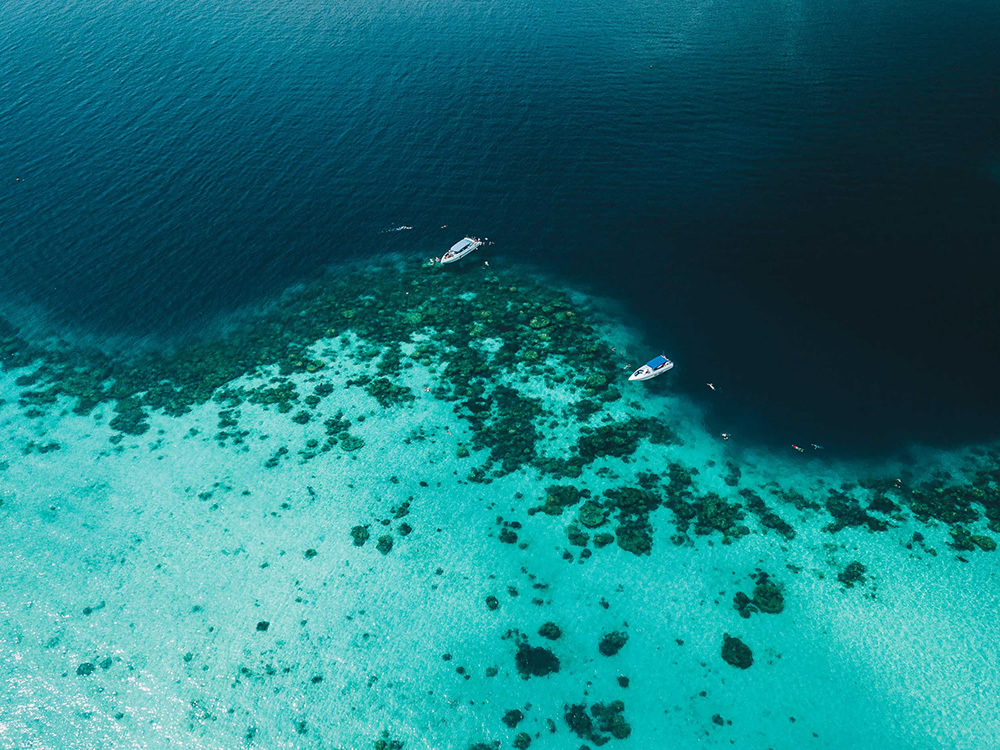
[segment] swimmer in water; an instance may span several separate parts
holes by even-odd
[[[731,436],[731,433],[724,432],[720,434],[724,441],[728,441]]]
[[[800,453],[804,453],[804,448],[801,447],[793,444],[792,447],[795,450]]]

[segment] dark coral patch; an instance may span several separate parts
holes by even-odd
[[[518,672],[524,680],[533,677],[539,677],[558,672],[560,668],[560,660],[552,651],[544,647],[532,647],[526,642],[521,642],[515,656],[515,664]]]

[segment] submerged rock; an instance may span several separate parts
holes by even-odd
[[[861,506],[858,500],[839,491],[831,491],[826,503],[826,508],[834,520],[823,529],[833,533],[849,527],[867,525],[871,531],[885,531],[888,527],[888,523],[872,516]]]
[[[625,739],[631,735],[631,727],[622,714],[625,708],[624,701],[616,700],[608,704],[595,703],[590,710],[596,721],[598,730],[609,734],[616,739]]]
[[[561,637],[562,631],[554,622],[549,621],[543,624],[538,630],[538,634],[543,637],[550,640],[556,640]]]
[[[739,612],[740,616],[746,619],[750,618],[751,614],[758,612],[757,608],[748,595],[742,592],[738,592],[734,595],[733,604],[733,608]]]
[[[586,705],[582,703],[567,706],[564,714],[564,718],[571,731],[579,737],[583,739],[590,739],[593,734],[593,721],[586,711]]]
[[[753,665],[753,657],[751,649],[742,641],[738,638],[732,637],[725,632],[721,652],[723,660],[735,667],[742,669],[746,669]]]
[[[602,655],[610,657],[618,653],[628,641],[629,637],[627,633],[620,631],[613,631],[602,636],[599,642],[599,650]]]
[[[995,551],[997,547],[997,543],[993,538],[986,535],[971,535],[970,540],[983,551]]]
[[[577,454],[586,465],[602,457],[623,457],[633,454],[640,439],[646,439],[655,444],[670,444],[678,441],[670,428],[655,419],[633,417],[623,421],[599,426],[582,435],[577,444]],[[607,401],[621,396],[616,389],[608,388],[604,393]]]
[[[515,728],[524,718],[524,713],[518,709],[511,709],[506,712],[503,717],[502,720],[505,725],[511,728]]]
[[[979,517],[979,513],[972,506],[973,495],[964,487],[959,486],[943,487],[938,480],[934,480],[911,491],[909,499],[910,508],[918,519],[925,523],[933,518],[948,524],[965,523],[974,523]]]
[[[788,541],[793,540],[796,534],[795,529],[769,507],[758,494],[747,488],[738,491],[745,502],[746,508],[760,519],[760,525],[767,529],[772,529]]]
[[[616,509],[627,514],[643,514],[651,512],[660,506],[660,498],[651,491],[629,487],[621,487],[606,490],[604,494]]]
[[[708,493],[696,503],[697,515],[695,525],[695,533],[701,535],[707,535],[714,531],[719,531],[726,537],[736,537],[744,535],[743,528],[736,523],[744,518],[741,505],[737,503],[731,503],[714,493]]]
[[[569,543],[574,546],[585,547],[588,543],[590,538],[588,534],[581,529],[576,524],[572,524],[567,527],[567,534]]]
[[[557,656],[549,649],[542,647],[532,647],[526,642],[522,642],[519,646],[515,658],[515,664],[518,672],[523,679],[542,676],[558,672],[560,668],[560,662]]]
[[[498,535],[498,538],[501,543],[510,544],[516,544],[518,540],[517,533],[506,524],[500,531]]]
[[[971,533],[965,528],[961,526],[956,526],[950,530],[952,540],[949,545],[954,549],[960,551],[973,551],[976,547],[972,539]]]
[[[782,612],[784,607],[784,602],[783,595],[779,587],[762,575],[754,589],[753,600],[754,605],[759,608],[761,612],[776,614]]]
[[[79,676],[87,676],[92,674],[96,669],[95,665],[90,662],[85,662],[80,664],[77,668],[76,673]]]
[[[376,549],[384,555],[387,555],[391,550],[393,546],[393,537],[390,535],[383,535],[379,537]]]
[[[624,550],[636,555],[650,554],[652,547],[652,529],[646,517],[642,517],[621,523],[616,530],[616,539],[619,546]]]
[[[137,399],[131,398],[124,398],[115,405],[115,416],[109,421],[109,426],[120,433],[138,436],[143,434],[149,430],[148,416]]]
[[[837,579],[848,588],[852,588],[856,584],[864,584],[866,581],[866,567],[859,561],[851,561],[842,572],[838,573]]]
[[[366,543],[370,536],[369,527],[366,525],[357,525],[352,528],[350,533],[352,537],[354,546],[362,546]]]
[[[625,739],[631,735],[631,727],[623,715],[625,704],[619,699],[606,704],[596,703],[591,706],[589,714],[584,703],[565,706],[564,718],[570,730],[580,738],[599,746],[604,745],[612,739]]]
[[[549,515],[560,515],[565,508],[576,504],[581,497],[580,492],[576,487],[569,485],[555,485],[547,488],[545,500],[543,505],[530,510],[545,513]]]
[[[579,522],[584,526],[590,528],[595,528],[605,524],[607,517],[607,510],[595,501],[589,500],[582,505],[578,513]]]
[[[393,383],[385,377],[378,377],[366,383],[364,388],[384,409],[395,405],[413,402],[415,397],[409,388]]]
[[[973,551],[977,548],[984,551],[994,551],[998,545],[993,538],[986,535],[972,534],[969,530],[962,526],[956,526],[950,530],[952,538],[951,546],[955,549],[961,551]]]
[[[604,547],[614,542],[615,540],[615,535],[606,532],[603,532],[595,535],[593,540],[596,547]]]
[[[895,513],[899,510],[899,506],[890,499],[882,492],[877,492],[868,505],[868,510],[885,514]]]
[[[339,437],[339,444],[342,449],[347,452],[355,451],[361,448],[365,445],[364,440],[359,437],[347,434],[349,435]]]

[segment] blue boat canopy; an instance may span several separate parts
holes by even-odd
[[[660,355],[646,363],[646,365],[654,370],[666,364],[669,360],[664,356]]]

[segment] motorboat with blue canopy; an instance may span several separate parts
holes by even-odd
[[[630,381],[643,380],[647,380],[666,372],[674,367],[674,363],[664,355],[659,355],[648,362],[633,372],[629,379]]]

